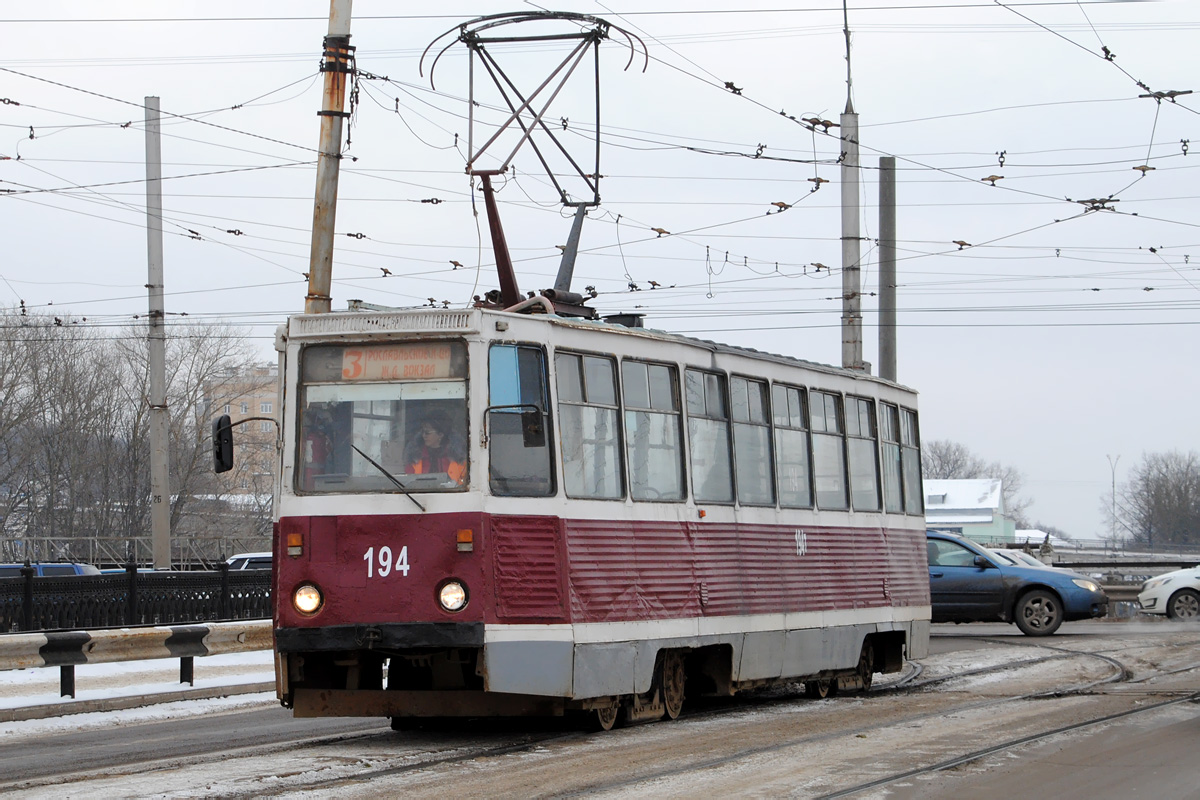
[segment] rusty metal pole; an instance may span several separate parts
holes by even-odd
[[[330,311],[334,229],[343,121],[347,114],[343,109],[348,83],[352,74],[352,48],[349,43],[352,0],[331,0],[328,34],[324,41],[324,60],[321,68],[324,73],[324,84],[317,172],[309,271],[309,283],[305,306],[305,313],[326,313]]]
[[[491,171],[481,171],[474,173],[481,178],[486,210],[488,218],[501,292],[501,302],[505,307],[517,304],[521,298],[509,250],[504,235],[490,179],[495,172]]]

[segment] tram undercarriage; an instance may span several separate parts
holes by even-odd
[[[483,648],[453,647],[403,651],[357,650],[279,654],[278,672],[280,700],[299,717],[342,716],[390,716],[398,729],[424,718],[548,716],[588,713],[597,727],[607,730],[618,724],[678,718],[686,698],[731,696],[740,692],[787,683],[803,683],[808,697],[823,698],[841,691],[869,690],[874,673],[900,671],[906,650],[906,631],[885,631],[864,635],[856,664],[807,674],[735,680],[735,648],[728,644],[657,648],[650,685],[646,691],[581,698],[490,691]]]

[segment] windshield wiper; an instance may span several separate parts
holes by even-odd
[[[381,465],[372,459],[364,452],[356,446],[351,444],[351,448],[361,455],[367,461],[378,470],[386,477],[410,499],[422,512],[426,512],[426,508],[410,494],[405,486],[400,481]]]

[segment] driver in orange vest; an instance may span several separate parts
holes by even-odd
[[[408,457],[407,474],[423,474],[444,472],[453,480],[462,485],[466,476],[466,468],[465,457],[451,444],[446,432],[448,427],[443,417],[434,415],[422,422],[415,441],[410,445]]]

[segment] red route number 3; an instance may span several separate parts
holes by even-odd
[[[343,363],[342,378],[348,380],[352,380],[362,376],[364,371],[363,360],[363,351],[359,350],[345,350],[343,356]]]

